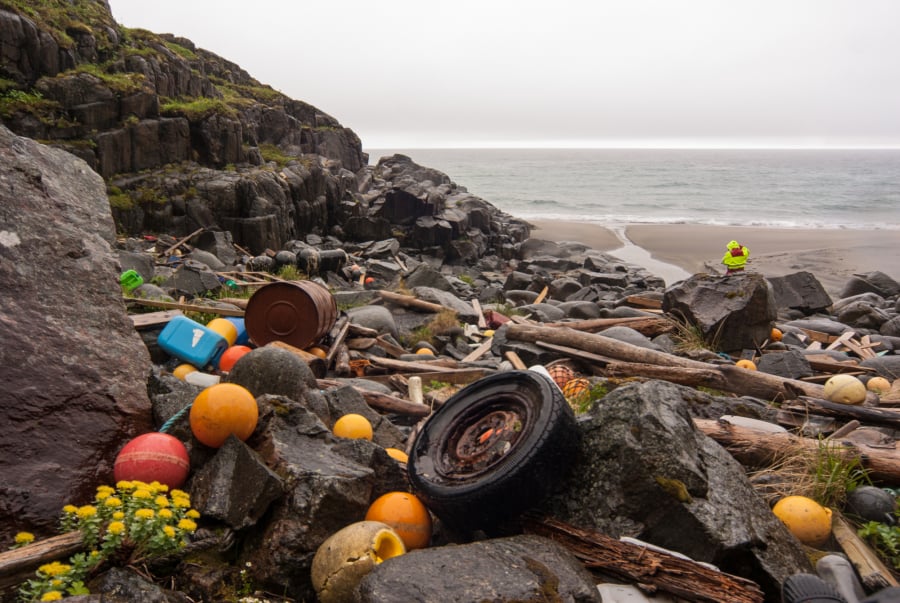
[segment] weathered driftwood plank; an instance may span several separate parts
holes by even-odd
[[[700,602],[761,603],[765,597],[759,586],[750,580],[715,570],[694,561],[610,537],[597,531],[581,529],[557,520],[546,518],[541,520],[525,520],[525,531],[548,537],[570,550],[588,570],[599,577],[615,578],[630,583],[651,585],[657,589],[688,601]]]
[[[150,307],[154,307],[166,309],[178,309],[187,312],[191,312],[213,314],[224,316],[236,316],[240,317],[244,316],[244,310],[237,308],[225,308],[192,304],[177,302],[168,302],[159,300],[143,299],[127,297],[123,299],[127,303]]]
[[[832,521],[832,534],[858,573],[863,584],[869,592],[877,591],[883,588],[900,586],[889,569],[857,534],[855,530],[837,510],[833,510]]]
[[[23,547],[7,551],[0,552],[0,590],[16,585],[31,577],[38,567],[46,563],[72,555],[82,549],[82,533],[77,531],[63,534],[36,542]]]

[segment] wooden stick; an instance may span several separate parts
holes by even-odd
[[[457,366],[457,362],[450,359],[443,359],[431,361],[406,361],[375,357],[368,358],[372,365],[393,369],[409,371],[415,371],[444,372],[454,370]]]
[[[606,318],[544,323],[544,327],[565,327],[575,330],[592,332],[615,326],[624,325],[650,337],[674,330],[674,325],[669,319],[650,317],[624,317],[622,318]]]
[[[516,369],[522,370],[526,370],[528,368],[525,364],[521,359],[516,352],[510,350],[505,353],[505,357],[509,360]]]
[[[473,298],[471,302],[474,309],[477,315],[477,326],[482,329],[487,328],[487,323],[480,303],[477,298]]]
[[[836,540],[856,570],[863,584],[870,592],[879,590],[883,588],[900,586],[890,570],[858,535],[855,530],[843,516],[836,510],[832,510],[832,532]]]
[[[350,323],[346,316],[342,318],[344,321],[333,341],[326,356],[325,361],[326,369],[330,368],[350,328]]]
[[[351,373],[349,348],[344,342],[335,348],[338,350],[335,360],[334,369],[336,374],[341,377],[349,376]]]
[[[805,396],[782,406],[786,410],[799,410],[811,413],[841,418],[852,418],[868,423],[891,427],[895,429],[900,428],[900,412],[884,409],[866,407],[859,405],[852,405],[835,403],[824,399],[809,398]]]
[[[363,388],[351,386],[363,396],[369,406],[379,411],[418,417],[423,417],[429,415],[431,411],[429,407],[422,404],[418,404],[392,395]],[[323,379],[317,379],[318,386],[322,389],[345,385],[339,381]]]
[[[387,301],[406,307],[423,310],[430,312],[437,313],[441,312],[447,309],[442,305],[424,301],[414,297],[399,294],[379,289],[378,293],[381,298]]]
[[[197,305],[178,302],[168,302],[148,299],[127,297],[123,299],[127,303],[132,303],[143,306],[170,309],[178,309],[186,312],[190,312],[214,314],[224,316],[236,316],[241,317],[245,314],[244,310],[235,308],[222,308],[218,307]]]
[[[549,286],[544,286],[544,287],[538,296],[534,300],[533,304],[538,304],[542,303],[547,296],[549,291]]]
[[[167,249],[163,251],[161,255],[166,256],[173,252],[175,249],[184,244],[195,236],[205,231],[207,227],[201,227],[189,235],[177,241]]]
[[[474,350],[461,360],[461,362],[473,362],[479,358],[491,348],[493,338],[491,337],[484,341]]]

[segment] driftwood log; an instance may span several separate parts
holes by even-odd
[[[621,318],[603,318],[574,321],[544,323],[540,326],[555,328],[568,328],[579,331],[592,332],[615,326],[626,326],[649,337],[672,331],[675,327],[670,319],[654,317],[625,317]]]
[[[429,415],[431,411],[429,406],[422,404],[418,404],[402,398],[381,392],[374,391],[359,387],[351,386],[362,395],[367,404],[377,411],[417,417],[423,417]],[[337,380],[321,379],[317,379],[317,384],[320,389],[326,389],[339,386],[345,384]]]
[[[404,295],[379,289],[378,294],[384,300],[404,307],[421,310],[428,312],[438,313],[448,309],[442,305],[424,301],[412,296]]]
[[[719,372],[723,378],[715,387],[727,391],[774,401],[792,400],[801,395],[824,399],[824,387],[821,385],[750,370],[727,364],[714,364],[693,360],[638,346],[597,334],[583,332],[568,328],[517,324],[510,324],[505,334],[508,339],[525,341],[537,344],[546,343],[572,348],[618,361],[641,364]],[[873,393],[867,400],[874,402],[876,398]]]
[[[585,530],[551,518],[539,520],[526,520],[524,527],[525,531],[550,538],[570,550],[592,574],[599,578],[614,578],[625,582],[638,584],[643,590],[668,593],[687,601],[717,603],[723,601],[731,603],[758,603],[764,601],[764,595],[757,584],[747,579],[717,571],[694,561],[638,545],[618,540],[594,530]]]
[[[792,452],[803,451],[816,452],[822,444],[819,440],[798,436],[788,433],[771,433],[716,420],[694,418],[694,424],[708,436],[720,444],[737,460],[746,467],[755,468],[767,467],[784,455]],[[892,486],[900,485],[900,452],[894,447],[880,447],[859,443],[842,442],[837,438],[831,438],[828,443],[837,447],[833,450],[846,454],[848,458],[858,458],[873,480]]]

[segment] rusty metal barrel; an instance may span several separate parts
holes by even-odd
[[[245,326],[249,337],[255,345],[262,346],[273,341],[280,341],[302,349],[315,343],[327,334],[335,324],[338,315],[336,303],[332,294],[325,286],[313,281],[278,281],[262,286],[252,295],[248,301],[244,317]]]

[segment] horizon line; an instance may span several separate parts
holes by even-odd
[[[633,145],[611,146],[573,146],[561,145],[557,146],[539,145],[530,146],[520,145],[511,146],[507,145],[479,145],[391,145],[363,146],[363,151],[370,150],[389,150],[393,149],[410,150],[762,150],[769,151],[814,150],[819,151],[874,150],[895,151],[900,150],[900,144],[874,146],[870,145],[824,146],[802,145],[784,145],[770,146],[748,145],[744,146],[738,145],[703,146],[654,145],[638,146]]]

